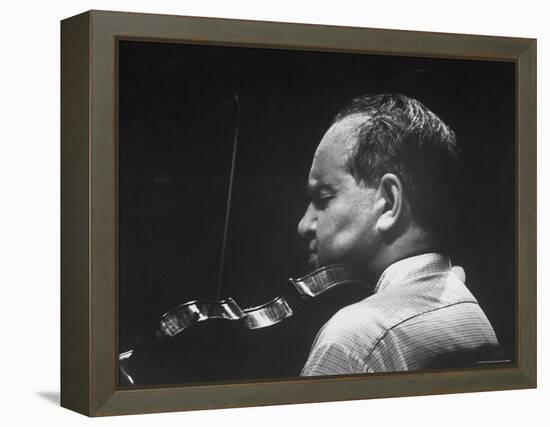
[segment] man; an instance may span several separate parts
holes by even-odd
[[[481,357],[482,350],[498,348],[498,341],[487,318],[459,276],[452,270],[446,253],[453,220],[453,197],[458,149],[453,131],[420,102],[401,95],[384,94],[358,98],[338,114],[317,148],[310,171],[308,187],[311,201],[298,227],[299,233],[309,241],[310,262],[317,267],[338,263],[354,264],[375,285],[371,296],[336,313],[319,331],[302,372],[303,376],[314,376],[411,370],[435,367],[454,367],[470,365]]]

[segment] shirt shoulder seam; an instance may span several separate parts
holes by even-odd
[[[464,301],[460,301],[452,303],[417,313],[402,320],[387,328],[384,332],[376,341],[365,358],[364,364],[368,366],[368,361],[372,354],[383,340],[392,330],[406,322],[412,319],[423,315],[454,306],[462,304],[474,304],[479,306],[479,302],[472,300],[468,300]]]

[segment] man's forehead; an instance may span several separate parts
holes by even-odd
[[[352,149],[356,140],[357,131],[361,125],[365,123],[368,119],[368,116],[361,114],[355,114],[346,117],[332,125],[326,132],[317,148],[314,158],[324,154],[327,154],[337,156],[341,156],[349,153]]]
[[[310,176],[310,179],[317,179],[316,175],[336,169],[344,169],[355,144],[357,131],[360,125],[365,122],[366,116],[357,114],[348,116],[332,125],[327,131],[323,137],[314,155]]]
[[[308,188],[317,188],[324,185],[339,186],[343,181],[347,179],[345,175],[349,175],[347,164],[350,155],[355,144],[358,127],[367,120],[365,115],[356,115],[348,116],[332,125],[327,131],[323,137],[315,153],[308,180]]]

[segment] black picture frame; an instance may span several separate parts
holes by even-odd
[[[61,45],[62,61],[62,267],[61,300],[62,374],[61,405],[90,416],[352,399],[536,387],[536,40],[526,39],[366,29],[94,11],[63,20]],[[516,304],[515,356],[512,364],[476,369],[459,369],[451,371],[415,372],[307,379],[297,377],[180,385],[172,384],[130,389],[118,386],[119,322],[119,185],[119,89],[118,82],[120,40],[175,44],[182,43],[206,46],[276,49],[305,52],[331,52],[388,56],[507,62],[515,66],[516,196]]]

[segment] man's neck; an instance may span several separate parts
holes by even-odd
[[[364,271],[365,275],[371,280],[377,281],[384,270],[394,263],[407,258],[426,253],[435,252],[441,252],[441,249],[434,243],[434,239],[426,232],[417,229],[392,242],[391,245],[382,247],[373,261],[367,267],[368,271]]]

